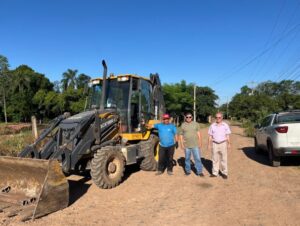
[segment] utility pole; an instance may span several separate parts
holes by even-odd
[[[193,108],[194,122],[196,122],[196,84],[194,84],[194,104]]]

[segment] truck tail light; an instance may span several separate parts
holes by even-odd
[[[287,133],[288,131],[288,126],[282,126],[275,128],[278,133]]]

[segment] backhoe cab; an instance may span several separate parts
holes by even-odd
[[[66,114],[59,116],[44,130],[36,141],[24,149],[17,158],[11,157],[0,157],[0,213],[4,212],[9,217],[17,215],[23,220],[34,219],[66,207],[69,200],[68,182],[64,175],[77,174],[89,170],[94,183],[101,188],[112,188],[118,185],[122,180],[126,165],[138,163],[143,170],[155,170],[157,164],[155,158],[157,154],[158,139],[156,131],[146,128],[146,124],[155,124],[165,110],[159,75],[151,75],[149,79],[130,74],[107,77],[107,69],[105,61],[102,62],[104,68],[103,77],[91,80],[89,100],[85,111],[73,116]],[[46,144],[39,148],[41,142],[46,140]]]

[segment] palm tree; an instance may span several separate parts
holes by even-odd
[[[6,95],[8,83],[8,79],[9,65],[8,60],[5,56],[1,55],[0,56],[0,91],[2,95],[3,113],[4,113],[5,123],[7,123],[7,119],[6,102]]]
[[[63,73],[63,79],[61,81],[63,85],[63,89],[66,90],[69,88],[70,88],[74,89],[76,85],[76,77],[78,70],[76,70],[68,69],[67,71]]]

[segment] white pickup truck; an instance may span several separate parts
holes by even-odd
[[[256,126],[256,132],[254,140],[255,144],[255,148],[256,152],[260,152],[262,150],[267,151],[269,155],[270,164],[273,166],[280,166],[282,156],[300,156],[300,110],[293,110],[295,111],[282,112],[269,115],[263,119],[262,123]]]

